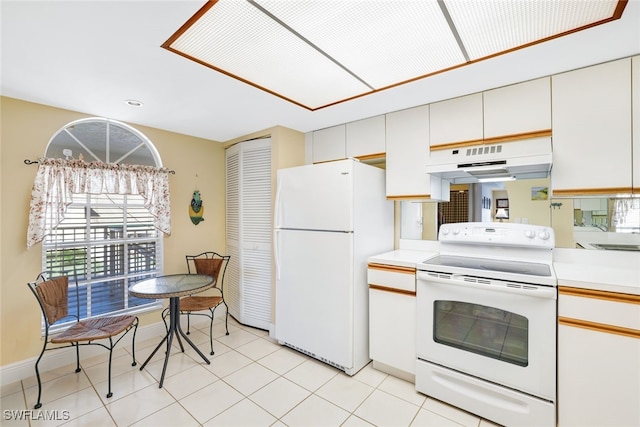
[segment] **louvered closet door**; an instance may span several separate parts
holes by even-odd
[[[239,205],[240,201],[240,146],[239,144],[226,149],[226,254],[231,256],[225,276],[225,300],[228,306],[229,312],[235,319],[240,319],[240,292],[239,285],[240,279],[239,266],[240,250],[239,252],[240,230]]]
[[[228,283],[227,290],[230,313],[241,323],[268,330],[271,322],[271,263],[272,229],[271,170],[271,142],[269,138],[241,143],[227,150],[227,253],[232,256],[228,271]]]

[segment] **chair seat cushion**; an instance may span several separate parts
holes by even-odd
[[[214,308],[222,302],[222,296],[192,296],[190,297],[185,297],[180,299],[180,311],[186,312],[187,311],[199,311]]]
[[[91,341],[110,337],[118,334],[124,331],[134,323],[136,318],[132,315],[124,315],[120,316],[114,316],[86,319],[76,323],[72,326],[50,340],[53,343],[65,343],[87,341]]]

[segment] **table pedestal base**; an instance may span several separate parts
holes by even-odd
[[[170,297],[170,309],[169,313],[170,321],[168,330],[166,335],[143,364],[139,370],[143,370],[146,365],[165,342],[167,342],[167,347],[164,364],[159,384],[159,388],[162,388],[174,335],[175,335],[183,353],[184,349],[180,336],[182,336],[185,340],[201,357],[207,364],[211,363],[206,357],[188,337],[181,328],[180,321],[180,297]]]

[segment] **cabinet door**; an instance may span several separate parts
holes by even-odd
[[[313,163],[316,163],[341,159],[346,158],[346,139],[345,124],[340,125],[315,131],[313,133],[313,143],[312,147],[313,157]]]
[[[558,338],[558,417],[560,426],[640,426],[640,339],[640,296],[561,287],[559,289],[558,312],[559,317]]]
[[[624,59],[552,76],[553,167],[551,177],[551,183],[554,195],[599,194],[612,194],[624,192],[630,192],[632,183],[631,120],[631,59]]]
[[[640,194],[640,56],[632,57],[632,90],[633,132],[633,163],[632,167],[633,171],[633,179],[632,183],[633,187],[633,192],[636,194]]]
[[[430,104],[430,146],[436,146],[451,143],[473,141],[481,141],[483,138],[483,114],[482,93],[473,94]]]
[[[484,138],[487,139],[496,137],[513,136],[551,130],[551,91],[550,77],[520,83],[483,92],[484,130]]]
[[[384,157],[385,149],[385,117],[382,115],[366,119],[348,123],[346,125],[346,156],[358,158],[379,157]]]
[[[640,339],[575,327],[560,325],[558,329],[559,356],[558,365],[558,424],[564,427],[636,426],[640,424]]]
[[[425,172],[429,159],[429,105],[417,107],[387,114],[386,119],[386,192],[388,198],[399,199],[419,199],[448,200],[449,196],[448,182],[443,181],[436,177],[431,177]]]
[[[416,296],[369,288],[369,307],[370,355],[371,359],[410,374],[415,374],[416,352],[415,340],[416,328]]]

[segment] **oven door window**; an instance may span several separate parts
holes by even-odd
[[[438,343],[517,365],[525,367],[528,365],[528,336],[529,324],[528,319],[520,315],[493,307],[456,301],[436,300],[434,304],[434,340]]]

